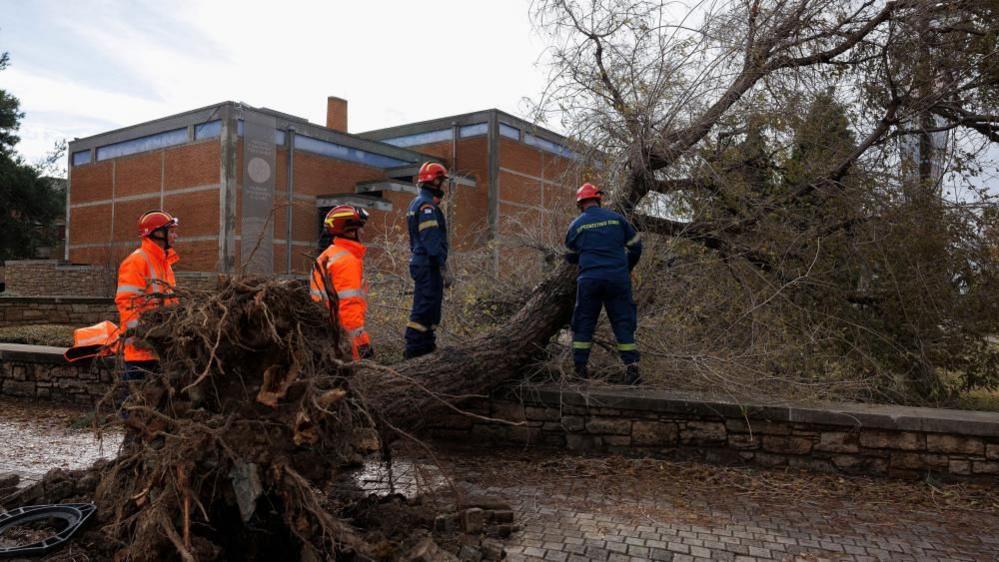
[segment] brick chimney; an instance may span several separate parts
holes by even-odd
[[[335,130],[346,133],[347,131],[347,100],[332,96],[329,96],[327,100],[327,106],[326,127]]]

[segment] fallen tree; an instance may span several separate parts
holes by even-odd
[[[59,471],[7,501],[8,505],[93,498],[99,526],[86,541],[91,559],[165,560],[262,559],[277,558],[383,560],[402,559],[414,550],[438,552],[429,558],[449,556],[428,543],[426,533],[436,514],[402,499],[375,502],[342,481],[346,473],[374,451],[388,452],[388,443],[411,433],[439,410],[455,408],[462,396],[485,393],[544,349],[548,336],[567,321],[571,273],[567,266],[532,293],[528,307],[500,330],[460,348],[446,348],[433,355],[389,367],[346,361],[334,312],[328,314],[312,302],[304,282],[228,278],[217,292],[183,292],[179,304],[146,315],[140,336],[156,350],[164,372],[135,386],[123,404],[120,385],[98,405],[99,417],[116,424],[120,412],[128,429],[128,441],[118,457],[71,476]],[[546,314],[528,314],[540,308]]]

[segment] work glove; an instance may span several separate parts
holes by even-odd
[[[363,344],[358,347],[358,354],[360,359],[373,359],[375,355],[372,346],[369,344]]]
[[[454,282],[454,278],[449,269],[446,265],[441,265],[441,272],[443,283],[444,288],[451,288]]]

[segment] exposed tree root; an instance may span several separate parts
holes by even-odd
[[[347,361],[337,329],[331,329],[328,313],[311,301],[302,282],[237,278],[226,280],[217,292],[183,294],[179,304],[145,316],[143,337],[161,357],[162,374],[133,385],[129,398],[121,403],[122,392],[109,394],[99,405],[97,419],[125,418],[128,437],[119,458],[74,474],[54,473],[10,502],[57,502],[73,497],[91,498],[98,504],[97,523],[80,542],[93,549],[89,558],[138,561],[235,559],[384,560],[403,559],[434,514],[400,521],[406,531],[389,540],[381,533],[371,534],[347,519],[364,493],[335,491],[334,481],[379,445],[378,432],[397,427],[402,436],[429,411],[455,403],[454,395],[487,389],[495,380],[483,375],[462,380],[425,376],[433,371],[432,359],[405,365],[405,369],[370,368]],[[475,367],[467,362],[457,372]]]

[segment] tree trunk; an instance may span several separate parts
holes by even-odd
[[[444,400],[453,404],[466,396],[486,393],[500,383],[520,375],[520,370],[543,351],[551,338],[568,322],[574,302],[576,267],[563,262],[536,287],[523,307],[504,325],[491,333],[475,338],[460,346],[445,347],[432,354],[401,363],[393,367],[395,374],[389,374],[382,370],[365,370],[355,376],[352,383],[363,395],[370,409],[380,413],[388,424],[408,430],[419,426],[431,411],[445,407]],[[422,385],[427,391],[418,390],[415,385]]]

